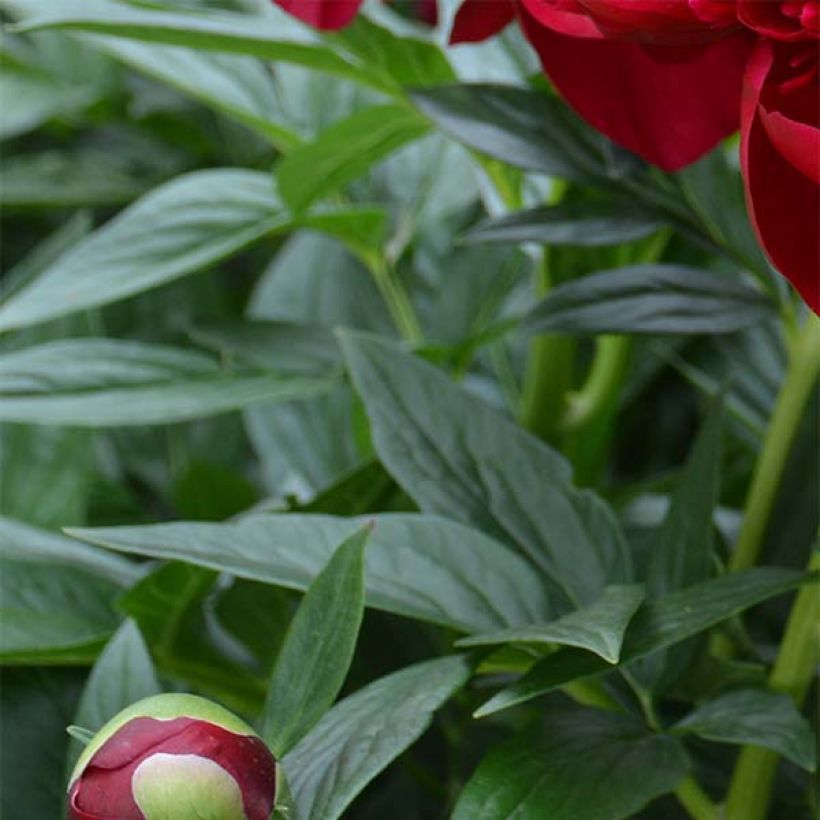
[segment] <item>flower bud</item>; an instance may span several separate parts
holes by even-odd
[[[69,819],[74,820],[177,820],[196,817],[212,820],[269,820],[274,806],[277,788],[277,764],[271,752],[250,727],[225,709],[204,699],[189,695],[165,694],[143,700],[130,706],[106,724],[84,750],[71,777],[69,787]]]

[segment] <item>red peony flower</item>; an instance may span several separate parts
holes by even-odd
[[[277,765],[268,748],[243,722],[222,708],[201,698],[185,695],[161,695],[135,703],[104,726],[83,753],[72,775],[69,787],[69,817],[73,820],[159,820],[163,818],[200,816],[223,820],[269,820],[274,806],[277,783]]]
[[[820,146],[818,43],[820,36],[820,3],[816,0],[464,0],[456,15],[451,40],[456,43],[483,41],[517,19],[556,89],[580,116],[611,139],[665,170],[675,171],[699,159],[740,126],[744,178],[748,208],[761,244],[774,264],[793,283],[813,311],[820,312],[820,279],[818,222]],[[307,21],[308,10],[328,28],[339,27],[354,16],[361,0],[275,0]],[[315,10],[337,8],[334,19]]]

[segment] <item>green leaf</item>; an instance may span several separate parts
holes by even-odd
[[[156,45],[97,35],[83,35],[83,41],[129,66],[221,111],[259,133],[284,150],[300,143],[300,138],[277,122],[279,115],[276,106],[276,88],[272,76],[265,66],[251,58],[202,52],[193,49]]]
[[[760,323],[773,314],[773,306],[766,296],[752,286],[719,273],[672,265],[636,265],[598,273],[557,286],[526,317],[525,328],[538,333],[566,332],[571,333],[697,334],[731,333]]]
[[[255,402],[285,401],[311,396],[328,390],[333,382],[333,376],[285,376],[243,371],[232,373],[223,371],[217,362],[205,355],[167,346],[105,339],[72,339],[35,346],[0,356],[0,420],[6,421],[91,427],[162,424],[204,417],[239,409]]]
[[[623,644],[620,663],[624,664],[685,640],[756,604],[794,588],[807,578],[801,573],[780,568],[760,567],[730,574],[709,580],[645,603],[629,623]],[[496,695],[477,710],[476,716],[485,716],[546,693],[576,679],[598,675],[611,670],[612,666],[601,658],[579,649],[561,649],[537,663],[516,682]]]
[[[397,105],[382,105],[361,110],[323,130],[314,141],[290,152],[280,161],[276,173],[280,195],[293,211],[302,211],[313,202],[324,197],[364,174],[373,165],[403,145],[422,136],[428,129],[428,125],[413,110]]]
[[[713,550],[713,513],[719,496],[722,416],[723,401],[722,396],[715,401],[691,451],[683,472],[675,487],[667,515],[658,533],[650,560],[647,586],[653,596],[661,596],[692,585],[709,577],[715,565]],[[657,653],[637,665],[636,672],[639,678],[653,689],[664,688],[679,679],[697,647],[690,644],[679,647],[671,653]]]
[[[66,727],[67,734],[73,739],[77,741],[84,747],[94,738],[94,732],[79,726],[74,725],[70,725]]]
[[[623,637],[630,620],[644,598],[643,586],[611,586],[605,588],[600,598],[590,605],[570,613],[550,623],[529,625],[488,634],[471,636],[458,641],[457,646],[464,647],[481,646],[514,642],[560,644],[578,647],[591,651],[610,663],[618,663]]]
[[[772,283],[781,278],[773,274],[762,252],[761,246],[750,223],[745,202],[742,179],[730,159],[730,152],[718,150],[709,152],[704,158],[677,173],[675,179],[683,195],[705,229],[706,234],[719,245],[728,247],[736,258],[749,270],[763,273]]]
[[[401,37],[378,25],[361,13],[345,28],[327,38],[330,42],[336,41],[341,50],[354,57],[364,67],[394,81],[401,87],[420,87],[454,81],[456,77],[443,52],[432,43],[410,37]]]
[[[116,627],[118,620],[111,604],[117,588],[109,582],[74,568],[3,558],[0,562],[0,659],[4,663],[83,663],[92,660]]]
[[[58,565],[76,568],[105,579],[119,586],[126,586],[135,582],[141,573],[140,568],[127,559],[79,542],[74,539],[6,517],[0,516],[0,557],[41,563],[45,565]]]
[[[467,681],[471,669],[463,657],[453,656],[417,664],[378,680],[340,702],[328,712],[310,733],[283,759],[282,764],[296,802],[300,820],[337,820],[360,791],[391,762],[418,738],[430,724],[432,714]]]
[[[46,429],[21,425],[0,425],[0,473],[3,477],[0,510],[5,515],[48,528],[84,524],[93,454],[92,437],[89,431],[61,428]]]
[[[268,60],[291,62],[316,70],[352,79],[364,84],[381,87],[376,78],[322,44],[320,36],[283,13],[272,10],[261,16],[223,13],[213,14],[169,12],[141,9],[134,6],[100,0],[52,0],[46,10],[37,0],[3,0],[3,5],[15,11],[22,19],[21,30],[53,28],[110,35],[201,50],[241,54]]]
[[[688,761],[682,745],[673,737],[648,732],[641,722],[634,717],[593,710],[564,707],[561,711],[553,710],[540,725],[495,748],[485,757],[461,794],[452,820],[544,820],[615,820],[636,816],[645,805],[656,798],[674,790],[687,773]]]
[[[696,583],[708,577],[713,567],[713,513],[719,496],[722,416],[723,403],[720,397],[713,405],[690,453],[683,472],[678,480],[673,493],[669,510],[657,537],[657,543],[653,550],[649,574],[649,585],[654,595],[662,595]]]
[[[468,243],[508,243],[535,242],[543,244],[588,247],[615,245],[647,237],[663,226],[661,221],[646,214],[632,213],[613,203],[603,207],[594,206],[584,202],[582,207],[566,205],[546,206],[520,211],[482,221],[468,231],[464,238]]]
[[[374,260],[380,257],[387,231],[388,219],[386,212],[383,208],[346,206],[333,211],[305,214],[298,219],[298,224],[311,230],[323,233],[340,241],[367,265],[372,265]]]
[[[812,772],[816,771],[816,745],[811,726],[796,708],[791,698],[786,695],[760,689],[748,688],[732,691],[700,706],[675,725],[674,731],[696,734],[710,741],[742,745],[749,744],[767,748]]]
[[[342,687],[352,659],[364,611],[364,551],[371,530],[364,529],[343,542],[333,554],[327,565],[310,585],[292,621],[273,670],[263,715],[263,737],[277,757],[281,757],[308,733],[333,703]]]
[[[0,122],[0,140],[16,137],[38,128],[53,118],[73,115],[83,111],[99,98],[100,90],[91,85],[73,85],[64,79],[33,71],[17,71],[4,67],[0,80],[0,108],[4,112]]]
[[[248,320],[240,322],[195,326],[189,332],[194,341],[219,353],[222,358],[235,358],[249,365],[279,373],[298,374],[325,372],[341,365],[341,357],[333,334],[327,329],[318,325],[287,321]]]
[[[423,510],[458,518],[516,546],[547,574],[557,607],[564,610],[593,601],[607,584],[632,580],[630,553],[613,513],[601,499],[589,491],[579,491],[571,485],[571,466],[561,455],[453,383],[443,372],[372,337],[344,332],[341,343],[355,385],[370,417],[374,443],[381,461]]]
[[[95,733],[106,723],[123,709],[141,699],[157,694],[162,691],[155,674],[152,661],[138,628],[132,620],[126,620],[114,635],[100,655],[91,671],[74,718],[75,724]],[[67,772],[71,771],[84,745],[74,738],[70,745],[67,767]]]
[[[546,93],[512,87],[476,84],[443,86],[411,93],[411,99],[423,114],[429,118],[446,134],[472,148],[516,167],[548,174],[579,182],[597,182],[620,175],[618,149],[583,123],[561,100]]]
[[[549,611],[541,581],[535,572],[512,551],[479,532],[452,521],[430,516],[386,514],[359,519],[335,518],[327,515],[249,515],[232,524],[175,523],[144,526],[70,530],[73,536],[115,550],[153,557],[185,561],[243,577],[304,591],[328,561],[337,545],[371,520],[375,526],[366,555],[366,601],[369,606],[472,633],[542,621]]]
[[[212,169],[180,176],[154,190],[82,241],[61,257],[33,282],[10,297],[0,308],[0,330],[6,330],[29,325],[122,299],[158,286],[218,262],[287,223],[271,187],[269,176],[263,173],[236,169]]]

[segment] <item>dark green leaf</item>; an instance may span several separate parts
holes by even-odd
[[[126,620],[103,650],[91,671],[74,718],[75,724],[95,733],[110,719],[126,707],[139,700],[162,692],[156,677],[151,659],[138,628],[133,621]],[[75,739],[70,744],[68,763],[69,773],[84,745]]]
[[[280,196],[295,211],[301,211],[316,200],[324,197],[365,173],[370,167],[406,143],[422,136],[429,127],[413,110],[397,105],[384,105],[357,111],[345,120],[336,123],[325,130],[312,142],[290,152],[279,163],[276,174]]]
[[[230,524],[175,523],[145,526],[72,530],[71,535],[109,548],[153,557],[182,560],[248,578],[304,591],[325,565],[336,546],[370,521],[376,522],[366,556],[366,599],[369,606],[471,632],[484,631],[545,620],[548,610],[542,585],[534,571],[512,551],[477,531],[451,521],[431,516],[388,514],[359,519],[335,518],[328,515],[252,515]]]
[[[180,176],[154,190],[63,255],[37,279],[10,297],[0,309],[0,329],[7,330],[33,324],[95,306],[103,305],[158,286],[217,262],[286,224],[268,174],[238,169],[212,169]]]
[[[613,664],[618,662],[624,634],[631,618],[644,598],[643,586],[611,586],[605,588],[600,598],[589,606],[570,613],[550,623],[529,625],[488,634],[472,636],[459,640],[456,645],[463,647],[488,645],[513,642],[552,643],[579,647],[590,651]]]
[[[83,35],[83,41],[135,69],[157,79],[206,104],[233,117],[283,149],[287,149],[299,143],[299,137],[277,122],[281,115],[276,108],[275,84],[268,70],[255,59],[222,54],[206,53],[192,49],[140,43],[114,37],[94,35]]]
[[[713,515],[719,494],[720,444],[723,400],[721,395],[714,403],[690,454],[683,472],[675,487],[667,515],[658,533],[649,564],[648,586],[652,595],[661,596],[704,580],[711,575],[715,565],[713,550]],[[679,679],[698,646],[690,643],[665,653],[656,653],[638,664],[635,670],[638,677],[650,688],[662,689]]]
[[[281,762],[296,801],[300,820],[337,820],[357,794],[378,774],[426,730],[434,712],[467,681],[471,669],[463,657],[454,656],[418,664],[380,679],[338,703]]]
[[[0,430],[0,473],[3,477],[0,510],[5,515],[48,528],[80,525],[84,523],[92,462],[92,436],[89,431],[60,428],[43,428],[24,425],[1,425]]]
[[[277,757],[281,757],[308,733],[332,704],[340,691],[352,660],[364,611],[364,550],[371,531],[365,529],[350,537],[337,548],[327,565],[310,585],[292,621],[273,670],[263,715],[263,736]]]
[[[682,745],[673,737],[648,732],[641,722],[630,716],[566,707],[561,711],[553,710],[541,725],[492,750],[482,762],[462,793],[453,815],[453,820],[558,820],[616,820],[634,816],[650,801],[675,789],[687,773],[688,761]]]
[[[571,466],[562,456],[453,383],[443,372],[376,339],[346,332],[342,337],[344,353],[356,387],[365,404],[372,427],[374,443],[381,461],[422,509],[461,519],[517,546],[549,576],[559,607],[567,610],[569,600],[579,605],[593,601],[607,584],[632,580],[630,553],[612,511],[598,496],[571,486]]]
[[[118,619],[111,604],[117,588],[109,582],[77,569],[38,562],[19,561],[3,558],[0,569],[0,659],[5,663],[26,663],[87,662],[93,659],[101,647],[116,628]]]
[[[337,344],[331,332],[323,327],[296,322],[278,321],[250,320],[228,324],[195,326],[190,332],[191,337],[198,343],[218,351],[225,358],[235,358],[252,366],[279,373],[299,374],[325,372],[342,364]]]
[[[674,334],[731,333],[762,322],[772,314],[773,306],[763,294],[751,286],[722,274],[671,265],[638,265],[601,272],[560,285],[535,307],[527,317],[525,327],[533,332]]]
[[[140,568],[129,560],[56,533],[5,517],[0,517],[0,553],[1,557],[41,563],[45,565],[59,565],[73,567],[98,576],[120,586],[126,586],[136,581],[141,573]]]
[[[629,662],[685,640],[758,603],[790,590],[805,580],[804,574],[786,569],[761,567],[733,573],[703,582],[655,600],[649,600],[641,607],[628,626],[621,654],[621,664]],[[537,663],[523,677],[488,701],[475,714],[484,716],[553,690],[575,679],[601,674],[613,668],[603,659],[579,649],[561,649]]]
[[[691,732],[711,741],[736,744],[749,744],[769,749],[810,771],[816,771],[816,745],[811,726],[796,708],[791,698],[786,695],[760,689],[749,688],[730,692],[700,706],[675,725],[674,730],[681,732]]]
[[[255,372],[226,373],[211,357],[167,346],[101,339],[74,339],[40,345],[0,356],[0,389],[4,393],[0,408],[0,420],[19,422],[96,427],[159,424],[209,416],[241,408],[256,402],[298,399],[324,392],[334,383],[332,376],[279,376]]]
[[[662,221],[645,214],[631,213],[614,205],[602,208],[585,204],[583,208],[564,205],[539,207],[485,220],[469,230],[464,239],[471,243],[508,243],[535,242],[548,245],[565,245],[587,247],[603,245],[616,245],[646,237],[662,227]]]
[[[470,147],[517,167],[583,182],[597,181],[608,176],[615,177],[622,173],[618,166],[622,161],[617,149],[582,123],[561,100],[548,94],[514,87],[487,85],[451,85],[411,93],[415,105],[445,133]]]

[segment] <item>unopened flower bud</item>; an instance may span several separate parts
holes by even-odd
[[[69,783],[69,819],[74,820],[180,820],[184,818],[206,818],[210,820],[269,820],[274,806],[277,788],[277,764],[271,752],[250,727],[225,709],[205,699],[188,695],[166,694],[142,700],[120,713],[101,729],[81,755]]]

